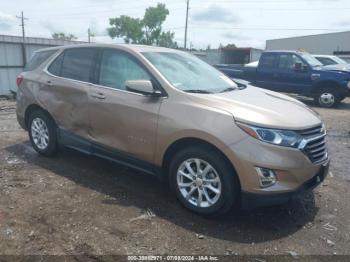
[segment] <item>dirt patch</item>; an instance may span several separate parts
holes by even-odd
[[[232,213],[221,219],[205,219],[184,210],[163,185],[152,177],[131,169],[73,151],[65,150],[61,152],[54,158],[45,158],[36,154],[29,144],[27,135],[17,124],[15,113],[15,102],[0,101],[0,249],[2,255],[34,254],[38,255],[77,254],[100,255],[127,254],[249,254],[262,255],[281,254],[290,256],[320,254],[324,255],[341,254],[350,254],[350,193],[348,189],[350,184],[349,164],[350,148],[350,100],[349,98],[337,109],[327,109],[315,108],[325,121],[329,134],[329,141],[332,158],[331,172],[324,184],[314,191],[286,206],[261,209],[249,212]]]

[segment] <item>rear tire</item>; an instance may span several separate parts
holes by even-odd
[[[335,107],[340,103],[341,99],[339,92],[335,89],[337,88],[323,88],[316,94],[315,99],[319,106],[327,108]]]
[[[56,154],[58,149],[57,142],[57,130],[56,125],[52,119],[48,114],[43,111],[39,110],[40,111],[35,111],[30,114],[28,124],[28,130],[30,141],[34,149],[40,154],[47,156],[52,156]]]
[[[169,173],[170,186],[176,194],[178,199],[184,207],[198,214],[208,216],[219,216],[228,212],[233,206],[238,198],[240,191],[239,181],[233,169],[222,157],[218,152],[206,147],[191,147],[182,150],[175,154],[170,164]]]

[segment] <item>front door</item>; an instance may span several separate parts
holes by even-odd
[[[104,49],[101,55],[99,73],[96,80],[96,84],[90,86],[89,96],[90,134],[92,141],[124,155],[137,158],[149,162],[153,162],[156,140],[156,132],[157,128],[158,114],[162,99],[128,91],[126,89],[126,81],[131,80],[151,80],[151,76],[137,59],[125,52],[114,49]]]
[[[298,56],[295,54],[290,53],[287,53],[279,55],[278,70],[278,75],[276,85],[276,91],[291,93],[301,94],[307,91],[312,84],[311,78],[308,65]],[[297,63],[301,64],[301,68],[297,69],[296,66]]]

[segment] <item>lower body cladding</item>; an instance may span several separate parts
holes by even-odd
[[[225,153],[234,166],[240,181],[241,189],[241,200],[243,209],[251,209],[263,206],[277,205],[286,203],[306,191],[311,190],[323,182],[328,172],[330,161],[326,152],[325,159],[317,163],[313,163],[305,153],[298,149],[278,146],[262,142],[249,137],[228,147]]]

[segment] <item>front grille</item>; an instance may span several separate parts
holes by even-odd
[[[322,127],[324,126],[321,125],[311,128],[299,131],[298,132],[298,133],[306,138],[315,136],[316,135],[320,135],[324,134],[324,131],[322,131]]]
[[[308,157],[312,163],[319,163],[327,159],[328,158],[328,154],[325,134],[326,136],[325,128],[324,130],[323,125],[320,125],[315,127],[303,130],[296,131],[301,135],[302,135],[307,142],[302,150]]]

